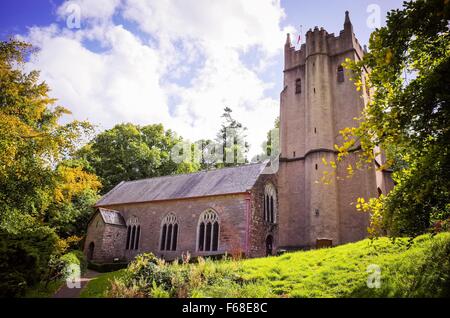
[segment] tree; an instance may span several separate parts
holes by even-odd
[[[195,147],[194,151],[195,155],[195,159],[199,162],[201,170],[210,170],[215,168],[217,164],[217,157],[214,153],[217,145],[212,140],[208,139],[200,139],[195,143]]]
[[[77,158],[85,160],[88,164],[88,169],[98,175],[101,179],[103,186],[103,193],[107,192],[122,181],[127,181],[173,174],[178,173],[195,172],[198,168],[195,164],[187,162],[178,163],[171,159],[171,151],[174,146],[183,140],[170,130],[165,131],[161,124],[156,125],[140,126],[128,123],[129,124],[120,124],[99,134],[89,143],[78,152]]]
[[[217,135],[216,140],[219,145],[221,145],[222,154],[222,163],[217,163],[215,167],[225,167],[236,166],[244,164],[248,161],[246,156],[249,150],[249,144],[245,140],[246,136],[244,132],[248,129],[242,125],[242,124],[232,117],[232,109],[228,107],[224,107],[224,112],[222,116],[223,120],[221,127]]]
[[[83,137],[92,132],[92,126],[87,122],[74,121],[63,125],[59,123],[62,116],[71,113],[66,109],[55,104],[56,100],[49,97],[49,87],[43,82],[39,82],[39,71],[24,72],[24,59],[35,51],[30,45],[16,40],[12,40],[0,43],[0,237],[0,264],[1,296],[13,296],[21,294],[26,288],[44,278],[52,259],[60,254],[59,244],[60,240],[55,230],[55,223],[52,217],[53,206],[70,205],[76,206],[76,199],[89,189],[94,196],[100,185],[98,179],[80,166],[71,166],[60,163],[71,156]],[[60,218],[65,218],[65,224],[72,224],[79,220],[70,214],[64,215],[63,211],[59,211]]]
[[[260,162],[266,159],[270,158],[275,159],[275,157],[279,155],[281,149],[279,149],[279,137],[280,119],[281,118],[277,117],[274,122],[274,128],[267,132],[267,137],[261,146],[262,146],[262,153],[255,156],[252,160],[254,162]]]
[[[348,128],[341,132],[345,139],[355,141],[339,148],[342,154],[346,153],[351,145],[357,142],[361,145],[360,157],[361,161],[372,161],[377,154],[373,150],[378,146],[386,150],[387,162],[383,168],[390,166],[396,168],[393,176],[396,186],[389,194],[360,205],[362,209],[371,210],[381,222],[378,223],[392,235],[409,235],[414,236],[427,230],[433,223],[450,218],[450,32],[449,28],[450,4],[447,0],[418,0],[404,3],[403,10],[394,10],[388,13],[386,27],[378,29],[370,36],[370,50],[360,62],[347,61],[346,66],[352,71],[357,89],[361,89],[365,85],[369,86],[373,96],[362,114],[360,125],[354,129]]]
[[[43,82],[39,84],[39,72],[33,71],[26,74],[23,70],[25,56],[35,51],[29,44],[15,40],[0,43],[0,192],[0,214],[12,208],[32,215],[41,221],[45,220],[48,206],[56,199],[58,183],[61,179],[61,171],[54,169],[58,162],[71,154],[76,148],[82,136],[91,132],[93,127],[87,122],[74,121],[64,125],[59,124],[60,117],[71,112],[62,107],[55,105],[56,100],[49,97],[49,87]]]
[[[86,163],[80,160],[69,159],[59,163],[56,169],[60,175],[60,179],[55,190],[55,200],[49,205],[46,221],[57,233],[60,237],[81,236],[85,234],[89,220],[95,211],[93,207],[100,197],[98,193],[101,187],[101,183],[96,175],[86,171],[85,167]]]

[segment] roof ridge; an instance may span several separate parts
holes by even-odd
[[[123,183],[132,183],[153,179],[167,178],[183,176],[192,175],[211,172],[224,170],[235,169],[246,167],[250,166],[268,164],[264,162],[260,162],[258,163],[253,163],[245,164],[237,166],[229,167],[218,168],[210,170],[203,170],[191,173],[175,174],[163,176],[159,176],[140,179],[125,181],[121,181],[121,183],[119,183],[119,185]],[[112,192],[117,187],[118,189],[118,186],[117,186],[110,191]]]

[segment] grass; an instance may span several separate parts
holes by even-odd
[[[171,277],[178,277],[172,280],[171,286],[159,286],[157,292],[152,293],[152,277],[145,277],[146,283],[140,286],[130,286],[142,290],[145,295],[155,297],[162,295],[177,297],[221,297],[225,298],[240,297],[403,297],[450,297],[450,233],[442,233],[435,236],[423,235],[411,241],[407,239],[392,240],[384,237],[373,241],[367,240],[326,249],[287,253],[281,256],[237,261],[228,260],[222,261],[204,261],[197,264],[164,264],[161,270]],[[129,269],[103,275],[92,281],[82,295],[84,297],[104,297],[108,295],[108,289],[111,285],[108,279],[115,277],[123,280],[127,277],[133,277],[133,273]],[[367,282],[372,272],[367,270],[375,264],[381,271],[380,288],[369,288]],[[128,290],[123,290],[125,296]],[[122,275],[128,271],[129,275]]]
[[[65,281],[63,280],[55,280],[57,281],[52,281],[48,283],[47,287],[46,288],[45,283],[39,283],[26,291],[24,297],[27,298],[49,298],[53,296],[59,288],[63,285]]]
[[[237,296],[251,285],[255,292],[255,296],[259,296],[258,288],[268,292],[263,296],[276,297],[410,297],[433,296],[433,293],[439,294],[440,283],[444,280],[450,284],[450,233],[444,233],[433,238],[429,236],[423,236],[416,238],[410,246],[407,239],[398,239],[395,243],[386,238],[373,241],[365,240],[332,248],[302,252],[290,253],[277,257],[244,260],[240,266],[239,275],[243,281],[238,288],[221,294],[222,297]],[[371,264],[378,266],[381,271],[381,288],[368,288],[367,283],[369,275],[368,269]],[[200,287],[199,291],[202,296],[207,296],[214,291],[214,287],[210,288]],[[434,266],[432,262],[436,262],[441,266]]]
[[[88,283],[83,289],[80,295],[80,298],[99,298],[106,297],[109,289],[111,285],[111,280],[115,278],[120,278],[125,273],[125,269],[113,272],[104,273],[94,278],[90,281]]]

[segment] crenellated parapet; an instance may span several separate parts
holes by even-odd
[[[339,55],[349,51],[354,51],[360,59],[364,55],[364,51],[357,39],[353,31],[353,27],[350,21],[349,14],[347,11],[343,30],[336,37],[334,33],[329,34],[324,28],[315,27],[314,29],[309,29],[306,35],[306,43],[302,44],[298,51],[291,43],[290,35],[288,33],[285,48],[285,71],[305,65],[306,61],[309,56],[317,54],[325,54],[329,56]]]

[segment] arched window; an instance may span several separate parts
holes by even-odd
[[[220,228],[219,219],[217,214],[214,210],[210,209],[203,212],[200,217],[199,221],[198,230],[198,250],[206,252],[213,251],[217,251],[219,243],[219,232]]]
[[[137,225],[136,230],[135,244],[134,249],[137,250],[139,246],[140,234],[140,225]]]
[[[267,215],[267,198],[265,194],[264,195],[263,209],[264,219],[266,219]]]
[[[129,249],[131,238],[131,226],[128,226],[127,229],[127,234],[126,249]]]
[[[131,217],[127,222],[127,230],[126,245],[126,249],[129,250],[135,250],[139,249],[139,244],[141,232],[141,230],[137,217]]]
[[[344,82],[344,69],[342,65],[339,65],[337,71],[337,81],[340,82]]]
[[[302,82],[300,78],[298,78],[297,80],[296,78],[295,89],[295,94],[301,94],[302,90],[302,85],[301,87]]]
[[[277,200],[275,187],[271,184],[270,183],[265,186],[264,197],[264,220],[269,223],[276,223],[276,218]]]
[[[177,249],[178,227],[177,218],[174,213],[168,213],[164,218],[161,225],[161,232],[160,251],[174,251]]]

